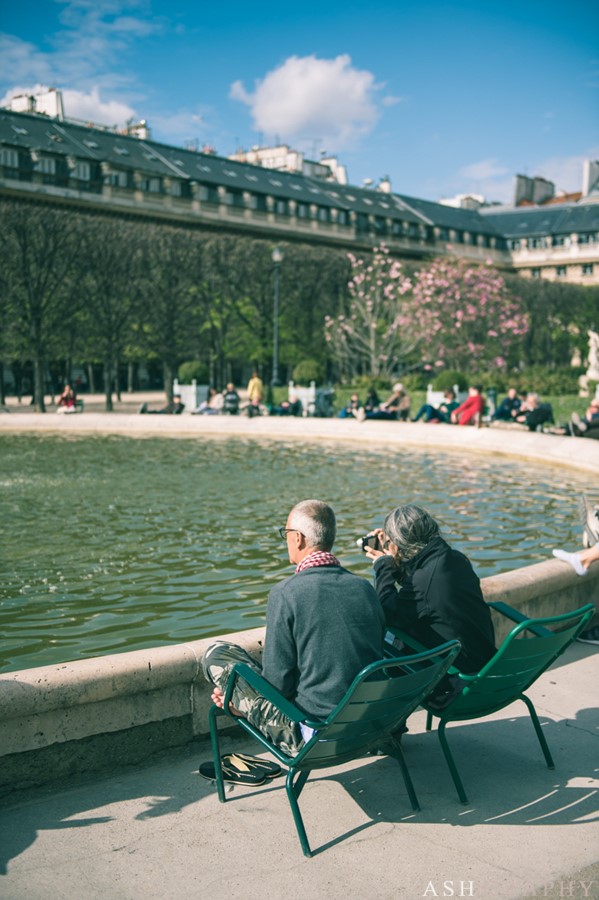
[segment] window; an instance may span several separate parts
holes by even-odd
[[[289,205],[287,200],[281,199],[275,199],[275,211],[277,215],[289,215]]]
[[[84,181],[89,181],[91,177],[91,167],[89,162],[81,161],[77,161],[77,162],[71,173],[73,178],[77,180]]]
[[[537,279],[541,278],[541,269],[537,267],[531,269],[531,277],[535,279]]]
[[[419,226],[415,223],[410,223],[408,227],[408,237],[415,239],[420,239],[420,231]],[[444,239],[449,239],[449,233],[447,229],[441,229],[441,238]],[[447,236],[443,237],[443,233]]]
[[[404,225],[402,221],[393,220],[392,225],[392,235],[398,237],[404,235]]]
[[[349,219],[349,215],[347,210],[341,210],[343,209],[337,211],[337,221],[339,225],[343,226],[347,226],[350,224]]]
[[[566,275],[566,271],[567,267],[564,265],[560,265],[556,267],[556,276],[559,277],[565,277]]]
[[[220,201],[218,190],[214,185],[209,185],[201,184],[199,187],[199,199],[204,202],[218,204]]]
[[[376,234],[382,236],[386,235],[388,230],[387,227],[387,222],[385,218],[380,216],[376,216],[374,220],[374,229]]]
[[[161,179],[157,177],[148,177],[146,178],[142,178],[139,185],[141,190],[148,193],[160,193],[162,185],[161,184]]]
[[[578,243],[581,244],[596,243],[599,237],[598,233],[582,233],[578,235]]]
[[[454,230],[453,235],[454,235],[453,240],[457,243],[464,243],[465,238],[464,233],[463,231],[459,230]]]
[[[297,218],[305,219],[309,218],[309,208],[308,204],[299,202],[296,205],[296,214]]]
[[[18,151],[10,148],[0,148],[0,164],[7,168],[17,169],[19,162]]]
[[[509,239],[508,242],[508,249],[513,250],[519,250],[521,246],[521,242],[520,239]]]
[[[130,174],[126,171],[122,170],[120,171],[113,171],[109,173],[106,180],[109,185],[120,188],[128,188],[132,187],[132,184]]]
[[[369,220],[369,215],[362,213],[358,213],[356,217],[356,232],[359,234],[366,234],[370,233],[371,229],[371,224]]]
[[[449,229],[445,227],[440,227],[439,229],[438,236],[439,240],[448,241],[450,238]],[[417,237],[417,226],[411,224],[409,228],[409,237]]]
[[[478,246],[478,235],[474,233],[470,233],[469,238],[469,243],[473,246]]]
[[[592,263],[586,263],[582,265],[582,275],[593,275],[594,267]]]
[[[257,211],[266,213],[268,210],[267,199],[265,195],[261,194],[253,194],[251,197],[250,204],[251,208]]]
[[[326,223],[330,221],[331,216],[330,215],[330,209],[327,207],[317,207],[317,217],[318,221]]]
[[[245,205],[242,190],[228,189],[225,195],[225,201],[227,205],[232,206],[238,208],[243,208]]]
[[[47,175],[54,175],[56,172],[56,159],[49,157],[42,157],[36,161],[35,166],[36,171],[40,172]]]

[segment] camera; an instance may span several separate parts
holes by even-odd
[[[377,534],[369,534],[362,537],[357,540],[357,545],[361,550],[365,552],[368,547],[369,547],[375,550],[381,550],[379,539]]]

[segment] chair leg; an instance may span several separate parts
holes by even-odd
[[[410,801],[413,811],[419,811],[421,809],[405,759],[399,743],[394,741],[381,746],[381,751],[397,760],[401,770],[404,782]]]
[[[226,802],[224,783],[222,774],[220,749],[217,724],[216,720],[218,716],[223,714],[217,706],[213,705],[210,710],[209,715],[209,720],[211,743],[213,759],[215,770],[215,777],[219,801],[222,803]]]
[[[548,746],[533,703],[527,696],[521,694],[520,699],[526,704],[542,750],[545,758],[546,763],[549,769],[554,769],[555,765]]]
[[[441,719],[437,730],[442,749],[456,788],[460,801],[465,804],[469,802],[452,755],[448,745],[445,733],[446,722]]]
[[[429,711],[427,711],[426,728],[427,732],[432,730],[433,720],[433,714]]]
[[[291,808],[297,832],[304,855],[310,859],[313,855],[310,847],[297,800],[311,772],[305,771],[299,774],[296,784],[294,784],[294,777],[296,773],[291,769],[287,772],[286,783],[286,789],[287,795]]]

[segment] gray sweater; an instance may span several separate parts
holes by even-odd
[[[263,676],[276,688],[305,712],[309,718],[324,719],[339,702],[358,673],[364,666],[383,658],[384,613],[375,590],[369,582],[338,566],[309,568],[283,581],[270,592],[267,609],[265,646],[263,660]]]

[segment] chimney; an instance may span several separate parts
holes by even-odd
[[[539,176],[535,176],[533,183],[533,194],[532,199],[534,204],[541,204],[553,197],[555,192],[555,186],[553,182]]]
[[[515,177],[514,205],[519,206],[524,201],[532,202],[533,196],[533,183],[532,179],[525,175],[517,174]]]
[[[377,189],[381,192],[391,194],[391,181],[388,175],[386,175],[381,178]]]
[[[599,160],[586,160],[583,165],[582,197],[587,197],[596,186],[599,179]]]

